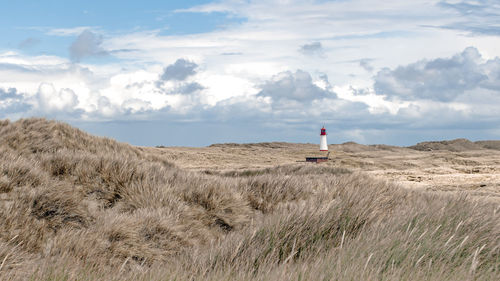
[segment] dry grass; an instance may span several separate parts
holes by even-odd
[[[371,175],[377,178],[399,184],[405,188],[457,194],[465,193],[474,198],[486,199],[500,204],[500,141],[486,141],[472,142],[461,139],[451,141],[431,142],[417,144],[425,148],[432,148],[419,150],[410,148],[382,145],[363,145],[350,142],[342,144],[330,145],[331,153],[329,162],[319,165],[336,169],[353,171]],[[171,161],[181,168],[213,174],[234,174],[240,176],[261,174],[280,165],[295,165],[309,156],[326,156],[317,151],[318,145],[309,144],[277,143],[258,143],[256,144],[220,144],[199,148],[170,147],[166,148],[142,148],[150,153]]]
[[[301,280],[498,280],[500,276],[500,209],[498,204],[459,196],[410,191],[360,173],[341,168],[297,164],[235,171],[186,171],[167,161],[172,155],[158,154],[158,150],[134,147],[107,139],[94,137],[64,124],[38,119],[28,119],[15,122],[0,121],[0,280]]]

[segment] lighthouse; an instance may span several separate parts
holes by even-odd
[[[320,133],[320,151],[328,151],[327,140],[327,135],[326,130],[323,125],[323,127]],[[320,157],[316,156],[306,157],[306,162],[310,162],[320,164],[318,163],[330,161],[329,160],[329,156],[330,152],[328,152],[326,156],[327,157],[323,156]]]
[[[326,130],[323,125],[321,130],[320,137],[320,151],[328,151],[327,140],[327,135]]]

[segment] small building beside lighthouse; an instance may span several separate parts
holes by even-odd
[[[326,130],[323,125],[320,134],[320,151],[328,151],[327,139],[327,135]]]

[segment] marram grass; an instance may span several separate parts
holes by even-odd
[[[443,195],[405,190],[361,173],[353,173],[348,170],[298,164],[265,169],[222,173],[185,171],[148,150],[89,135],[66,124],[38,119],[24,119],[16,122],[0,121],[0,280],[500,280],[500,207],[496,204],[471,199],[464,196]]]

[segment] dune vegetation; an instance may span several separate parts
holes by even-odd
[[[92,136],[67,124],[41,119],[24,119],[14,122],[0,120],[0,280],[500,280],[500,206],[493,202],[470,198],[465,195],[441,194],[404,189],[392,183],[374,178],[364,173],[347,169],[299,163],[262,169],[226,171],[191,171],[179,168],[165,156],[150,148],[136,147],[109,139]]]

